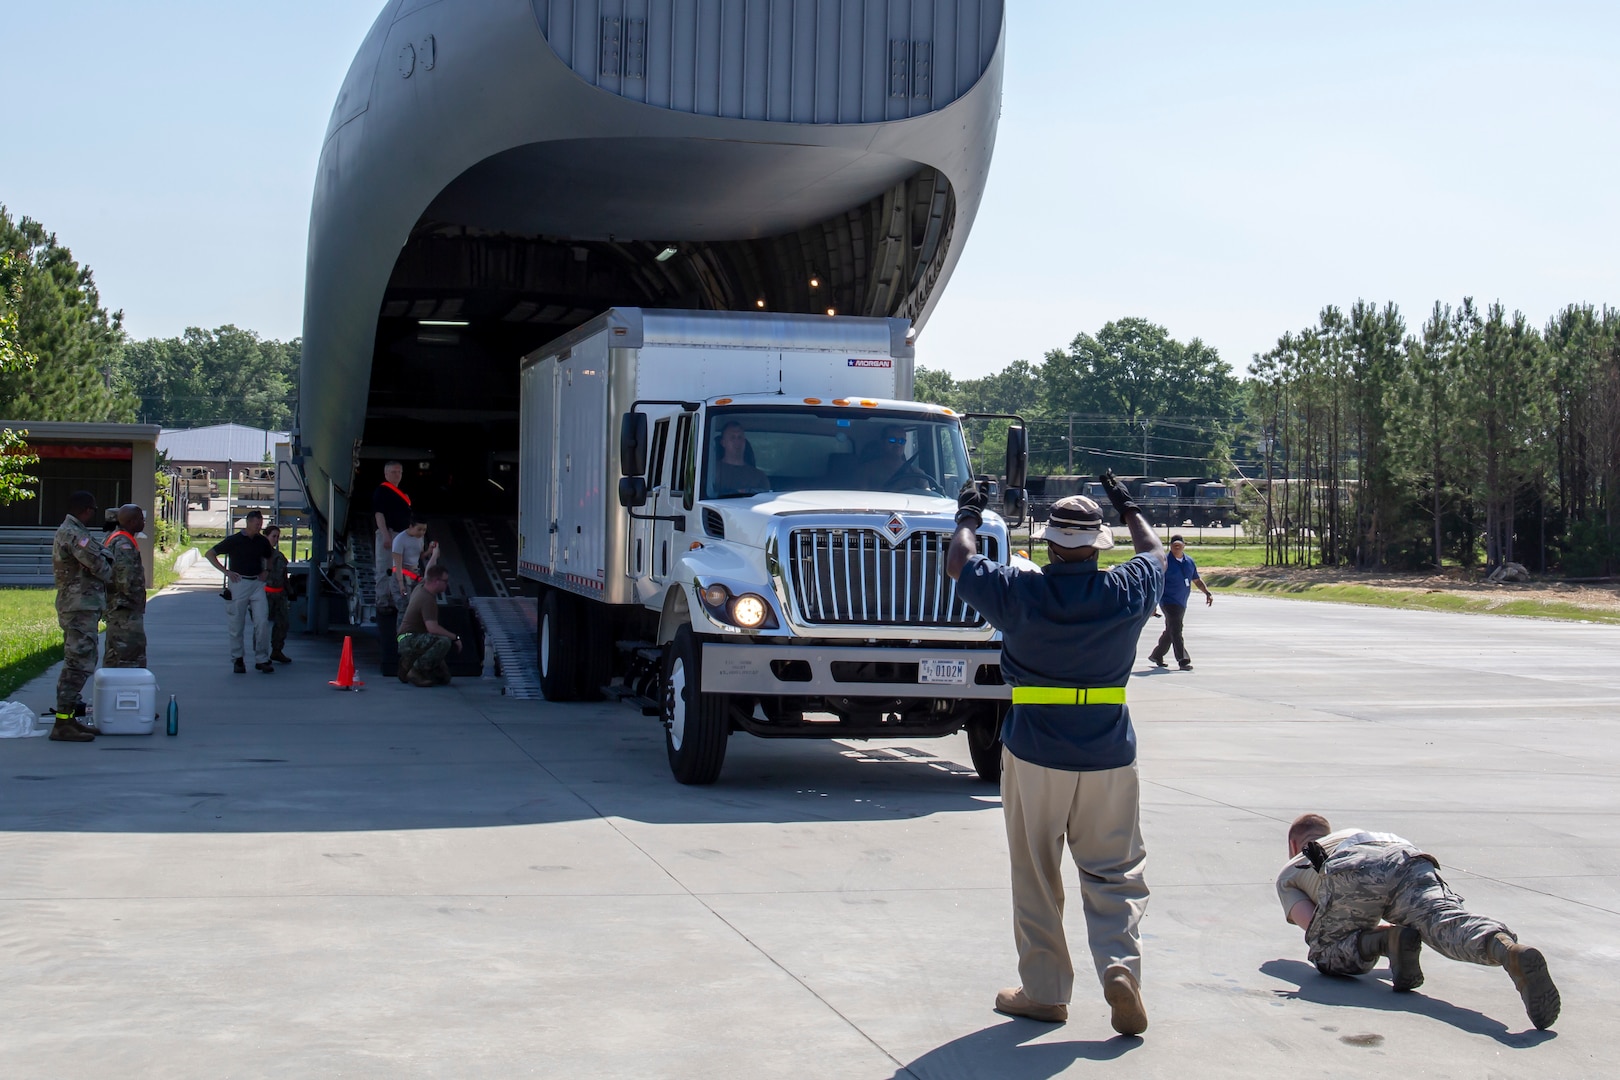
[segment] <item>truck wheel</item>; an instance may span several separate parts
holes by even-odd
[[[979,778],[986,783],[999,783],[1002,770],[1001,754],[1003,746],[1001,738],[1001,728],[1008,706],[1001,702],[988,702],[977,708],[975,713],[965,726],[971,759]]]
[[[711,784],[717,779],[723,765],[730,728],[726,695],[700,692],[701,670],[700,646],[689,626],[681,626],[665,651],[662,696],[667,755],[673,775],[681,784],[702,785]]]
[[[538,661],[541,689],[546,699],[555,702],[571,701],[577,698],[580,672],[578,620],[576,616],[577,605],[571,595],[556,589],[548,589],[541,603],[537,629]]]

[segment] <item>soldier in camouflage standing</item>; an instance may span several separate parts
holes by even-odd
[[[106,547],[112,556],[113,574],[107,589],[106,634],[103,662],[104,667],[146,668],[147,662],[144,617],[147,591],[141,552],[136,538],[145,528],[144,510],[136,504],[125,504],[117,513],[118,529],[107,538]]]
[[[267,564],[268,576],[266,580],[265,590],[271,627],[271,661],[278,663],[292,663],[291,658],[284,653],[284,646],[290,627],[290,603],[287,593],[288,569],[289,561],[280,548],[281,531],[279,526],[271,525],[265,529],[265,535],[274,550],[274,554]]]
[[[1325,816],[1309,812],[1294,820],[1287,835],[1290,858],[1277,879],[1278,896],[1288,921],[1304,929],[1311,961],[1326,975],[1359,975],[1370,971],[1382,956],[1390,959],[1392,989],[1407,992],[1424,983],[1419,961],[1422,944],[1453,960],[1505,968],[1520,995],[1529,1019],[1537,1029],[1547,1029],[1560,1015],[1560,997],[1541,951],[1518,943],[1517,936],[1502,923],[1467,911],[1438,873],[1438,860],[1397,835],[1349,829],[1333,832]]]
[[[67,516],[55,535],[53,543],[53,568],[58,618],[64,637],[64,662],[57,686],[55,720],[49,739],[56,741],[88,742],[98,733],[94,727],[80,719],[85,714],[79,695],[86,681],[93,675],[97,660],[97,639],[100,618],[105,605],[106,585],[112,577],[112,560],[88,527],[97,512],[95,496],[86,490],[69,495]]]

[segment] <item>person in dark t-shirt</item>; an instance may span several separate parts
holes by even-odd
[[[384,467],[384,480],[375,490],[372,497],[372,508],[376,528],[374,540],[374,574],[376,603],[379,610],[394,610],[395,603],[387,581],[392,564],[392,548],[396,536],[408,528],[412,520],[411,499],[399,486],[403,477],[403,465],[398,461],[388,461]]]
[[[275,550],[262,532],[263,517],[260,510],[249,510],[245,518],[243,531],[225,538],[208,550],[205,558],[227,577],[227,613],[234,672],[245,673],[244,624],[250,617],[253,625],[253,641],[256,670],[266,674],[275,672],[270,657],[270,627],[265,585]],[[220,562],[220,555],[230,560],[228,567]]]

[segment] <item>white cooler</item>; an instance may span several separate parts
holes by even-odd
[[[148,735],[153,732],[157,714],[157,683],[154,675],[145,668],[99,668],[94,675],[92,695],[93,712],[90,718],[104,735]]]

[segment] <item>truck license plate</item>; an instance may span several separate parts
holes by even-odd
[[[934,684],[965,685],[967,672],[967,661],[963,659],[923,659],[919,661],[918,680],[919,684]]]

